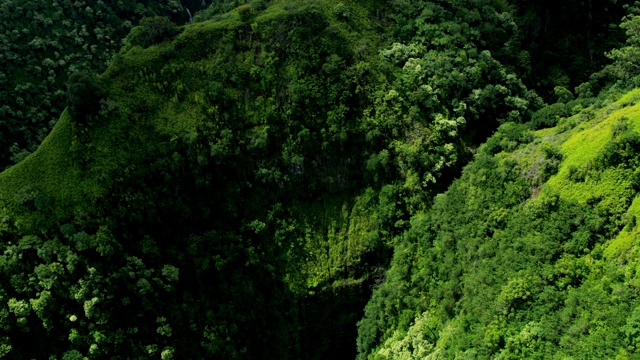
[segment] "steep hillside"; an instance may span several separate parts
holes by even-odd
[[[432,209],[412,218],[411,227],[397,246],[385,282],[376,289],[359,326],[358,348],[362,359],[487,358],[509,359],[532,358],[610,358],[625,359],[637,356],[640,303],[637,270],[638,232],[637,228],[640,148],[640,89],[622,95],[614,92],[598,107],[574,107],[575,115],[560,119],[556,127],[532,132],[524,125],[506,124],[480,148],[474,160],[446,192],[436,198]]]
[[[443,189],[470,153],[469,146],[506,120],[522,121],[541,103],[501,61],[514,55],[510,40],[516,30],[510,14],[492,2],[441,1],[384,4],[376,1],[343,2],[324,0],[242,5],[226,13],[213,11],[211,19],[181,27],[155,17],[134,28],[104,74],[96,76],[80,72],[69,77],[68,107],[38,150],[0,175],[0,240],[3,250],[0,260],[0,354],[10,358],[154,357],[171,358],[354,358],[356,326],[373,284],[379,281],[389,261],[390,249],[409,224],[410,215],[428,207],[434,194]]]
[[[143,17],[168,16],[176,21],[185,22],[188,17],[182,6],[189,7],[194,11],[201,6],[193,6],[196,1],[184,1],[124,0],[114,2],[97,0],[77,1],[55,0],[51,1],[39,0],[24,1],[0,0],[0,60],[3,66],[0,70],[0,129],[2,136],[0,140],[0,169],[4,169],[21,160],[34,151],[50,131],[65,107],[65,84],[70,74],[80,71],[105,71],[112,57],[122,47],[122,40]]]
[[[356,34],[345,25],[334,22],[320,6],[283,9],[275,5],[261,15],[245,8],[232,12],[222,21],[201,23],[188,27],[171,42],[147,37],[147,33],[163,26],[162,22],[137,29],[130,37],[132,45],[117,56],[107,73],[97,79],[87,75],[73,78],[70,90],[71,106],[38,150],[26,160],[2,174],[0,184],[4,210],[2,271],[3,325],[5,333],[3,352],[17,358],[59,356],[155,356],[189,358],[220,356],[230,357],[294,358],[314,347],[321,353],[329,350],[298,329],[323,317],[297,300],[307,293],[307,274],[297,270],[304,262],[304,231],[314,235],[341,219],[357,223],[341,193],[350,188],[349,158],[338,164],[335,153],[350,150],[341,145],[352,129],[340,126],[321,136],[320,127],[343,124],[347,112],[362,112],[350,79],[370,54],[351,48]],[[359,25],[358,41],[366,48],[377,49],[376,39],[366,22]],[[326,192],[327,206],[302,212],[295,210],[322,192]],[[333,225],[336,236],[347,229],[340,223]],[[132,44],[160,42],[145,49]],[[366,87],[367,77],[356,78]],[[312,179],[312,186],[301,186]]]

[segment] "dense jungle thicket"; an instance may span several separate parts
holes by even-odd
[[[0,244],[0,355],[9,358],[315,359],[534,358],[634,358],[640,332],[637,229],[640,147],[640,91],[640,7],[631,1],[434,1],[372,0],[132,2],[0,0],[0,131]]]

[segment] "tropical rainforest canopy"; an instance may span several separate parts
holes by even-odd
[[[417,0],[226,0],[200,1],[0,0],[0,169],[0,348],[0,357],[12,359],[406,359],[637,358],[640,354],[640,207],[640,43],[640,5],[631,1]]]

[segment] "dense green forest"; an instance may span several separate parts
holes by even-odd
[[[105,70],[114,54],[122,47],[122,40],[143,17],[168,16],[178,23],[186,23],[189,19],[188,9],[194,12],[204,7],[207,2],[169,0],[165,1],[146,1],[57,0],[49,1],[39,0],[19,1],[1,0],[0,5],[0,60],[4,66],[0,70],[0,130],[2,134],[0,141],[0,168],[4,168],[23,159],[36,149],[55,124],[66,104],[65,85],[70,74],[81,71],[100,73]]]
[[[0,243],[0,358],[96,359],[100,358],[223,359],[634,358],[640,337],[637,219],[640,214],[640,103],[640,5],[628,1],[388,0],[165,1],[0,1],[0,118]]]

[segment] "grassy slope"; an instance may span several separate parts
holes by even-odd
[[[567,327],[554,354],[556,358],[578,358],[584,356],[602,357],[606,353],[610,357],[625,359],[636,351],[636,340],[629,338],[628,347],[624,347],[624,327],[633,323],[631,311],[637,304],[638,278],[634,270],[638,264],[636,256],[640,247],[638,226],[626,224],[628,217],[640,215],[640,201],[629,172],[620,167],[607,168],[594,178],[587,177],[584,181],[573,181],[569,179],[570,168],[581,168],[595,160],[612,138],[612,129],[621,119],[626,118],[636,133],[640,132],[640,89],[635,89],[596,111],[594,119],[584,122],[584,111],[567,120],[578,125],[567,131],[561,125],[555,128],[543,130],[536,133],[538,148],[547,144],[559,147],[563,155],[558,171],[543,185],[540,198],[531,202],[542,202],[554,196],[569,202],[576,201],[579,205],[592,204],[596,210],[607,213],[613,229],[614,238],[605,239],[592,250],[584,249],[584,255],[575,260],[568,256],[563,256],[555,265],[558,273],[573,274],[579,267],[584,277],[581,284],[565,288],[568,309],[565,314],[573,312],[575,317]],[[529,331],[525,324],[519,336]],[[607,346],[618,349],[605,350]],[[546,321],[542,316],[540,323]]]
[[[595,159],[599,153],[612,136],[611,128],[622,118],[628,118],[636,131],[640,131],[640,106],[637,102],[640,98],[640,89],[635,89],[599,111],[596,118],[589,122],[581,124],[564,136],[568,138],[560,143],[564,158],[557,174],[550,178],[545,185],[545,192],[556,192],[564,198],[584,203],[593,198],[602,198],[602,203],[613,212],[620,214],[624,213],[629,215],[640,216],[640,202],[630,184],[618,172],[613,169],[604,172],[598,181],[573,182],[567,179],[570,166],[580,167]],[[639,229],[635,227],[630,231],[622,231],[616,237],[605,244],[605,255],[611,260],[622,252],[627,251],[634,245]],[[549,129],[538,132],[541,138],[553,141],[553,132],[558,129]]]
[[[40,146],[39,149],[22,162],[3,172],[0,176],[0,195],[6,206],[11,209],[15,208],[16,204],[20,200],[19,195],[26,192],[35,191],[49,194],[56,202],[59,216],[68,215],[67,211],[72,211],[73,207],[87,197],[99,193],[99,185],[92,179],[81,179],[76,168],[73,164],[68,152],[71,146],[72,138],[71,123],[68,115],[65,111],[53,130]]]
[[[168,3],[124,1],[115,3],[91,2],[38,1],[27,2],[1,1],[0,6],[0,41],[3,45],[0,50],[4,65],[0,79],[0,97],[3,106],[2,115],[3,136],[0,142],[2,153],[0,160],[3,169],[22,159],[36,148],[50,130],[64,108],[64,89],[69,74],[78,71],[104,71],[110,59],[120,48],[122,39],[132,27],[131,22],[136,23],[144,16],[162,15],[169,16],[176,20],[183,17],[184,10],[179,3]],[[10,149],[14,142],[18,145]]]
[[[558,129],[542,130],[538,135],[545,141],[556,143],[560,142],[564,158],[557,174],[547,181],[546,187],[558,190],[561,196],[584,203],[589,197],[598,196],[613,197],[611,191],[615,188],[614,179],[607,177],[606,181],[600,181],[598,185],[591,182],[571,182],[566,180],[571,166],[581,166],[595,159],[600,151],[611,138],[611,128],[617,121],[624,117],[628,117],[635,128],[640,129],[640,107],[635,103],[640,96],[640,90],[635,90],[597,112],[596,119],[579,125],[574,129],[560,137],[559,141],[555,139]],[[566,140],[562,141],[563,136]]]
[[[20,206],[27,197],[42,194],[52,203],[56,217],[60,221],[73,217],[82,208],[99,198],[117,180],[109,177],[133,167],[142,166],[177,137],[196,132],[196,128],[206,120],[202,113],[204,90],[208,81],[217,77],[216,62],[238,62],[238,72],[250,71],[251,66],[257,62],[256,54],[249,51],[232,55],[232,41],[228,38],[245,25],[238,11],[234,10],[213,20],[188,25],[175,40],[146,48],[130,47],[120,52],[102,78],[108,80],[108,99],[117,105],[117,111],[108,115],[108,119],[90,132],[90,145],[80,150],[88,152],[90,166],[79,166],[71,150],[75,143],[73,126],[67,112],[63,113],[58,123],[36,152],[23,161],[0,174],[0,200],[4,201],[6,214],[27,221],[31,213]],[[352,23],[350,28],[336,27],[340,35],[353,43],[363,40],[362,33],[371,32],[373,27],[368,19],[367,10],[372,4],[361,3],[348,7]],[[266,10],[250,20],[253,27],[258,28],[264,23],[275,22],[310,2],[276,1]],[[326,204],[325,221],[316,221],[311,225],[329,229],[315,235],[321,238],[330,237],[336,221],[349,221],[349,216],[339,210],[353,201]],[[332,14],[332,8],[341,1],[318,1],[311,4],[326,14]],[[341,239],[350,236],[344,232],[360,231],[344,224],[337,231]],[[310,285],[323,281],[318,276],[325,271],[312,271]],[[308,217],[313,218],[318,210],[311,209]],[[165,51],[171,53],[170,61],[166,61]]]
[[[582,181],[569,179],[570,168],[583,168],[598,157],[612,138],[612,128],[623,118],[627,118],[633,131],[640,134],[640,89],[636,89],[598,109],[586,109],[570,118],[561,120],[559,126],[534,132],[533,141],[510,152],[495,154],[501,164],[514,163],[524,179],[538,176],[546,147],[559,149],[563,156],[556,173],[541,185],[531,184],[531,196],[514,206],[498,209],[505,204],[490,204],[492,191],[503,192],[513,185],[495,185],[486,189],[484,183],[488,177],[480,164],[470,166],[465,173],[436,204],[460,204],[458,212],[473,214],[441,219],[448,211],[440,209],[414,219],[414,229],[409,242],[400,248],[404,255],[397,252],[387,281],[368,306],[380,312],[368,315],[370,319],[383,319],[390,314],[398,314],[400,321],[382,328],[382,341],[364,357],[372,359],[413,358],[563,358],[627,358],[637,356],[637,300],[640,282],[639,272],[640,230],[631,219],[640,216],[640,203],[630,170],[614,166]],[[609,238],[597,236],[595,244],[577,252],[566,247],[580,235],[566,230],[573,227],[584,230],[580,224],[588,213],[607,218]],[[571,225],[554,223],[567,208],[584,209],[582,215],[571,215]],[[486,227],[499,212],[503,224],[485,236]],[[366,341],[370,320],[361,324],[360,341]],[[445,294],[451,283],[458,284],[456,300]],[[561,238],[546,231],[550,228],[566,229]],[[403,300],[394,298],[395,291],[412,295]],[[469,262],[462,265],[451,262],[451,258]],[[555,254],[545,259],[544,253]],[[478,220],[478,211],[484,212]],[[410,322],[405,318],[412,313]]]
[[[103,77],[109,80],[109,99],[118,105],[119,114],[110,114],[107,122],[91,132],[90,158],[94,163],[88,171],[77,166],[70,151],[74,138],[71,120],[66,112],[62,114],[59,121],[35,153],[19,164],[3,172],[0,176],[0,197],[9,209],[15,209],[21,193],[35,191],[43,194],[55,203],[56,214],[61,218],[72,216],[74,207],[99,196],[107,184],[97,175],[110,173],[116,169],[123,170],[128,166],[144,163],[157,149],[157,144],[151,139],[170,138],[196,131],[196,127],[205,121],[199,108],[203,103],[203,90],[207,81],[215,77],[215,61],[240,61],[249,66],[256,61],[254,54],[246,53],[237,54],[235,59],[228,59],[229,43],[225,37],[245,25],[237,11],[233,11],[214,20],[186,26],[183,32],[171,43],[166,42],[146,49],[131,47],[122,51]],[[278,1],[250,21],[258,28],[261,23],[275,21],[308,2]],[[372,26],[366,19],[365,7],[354,6],[349,8],[355,16],[353,28],[369,32]],[[340,1],[320,1],[312,4],[324,12],[331,13],[332,7]],[[177,47],[179,54],[168,63],[161,55],[164,49],[173,51]],[[172,82],[159,91],[153,80],[161,77]],[[358,33],[342,30],[341,34],[352,40],[359,38]],[[211,56],[202,56],[209,51]],[[249,70],[245,67],[238,70]],[[286,11],[282,6],[287,5]]]

